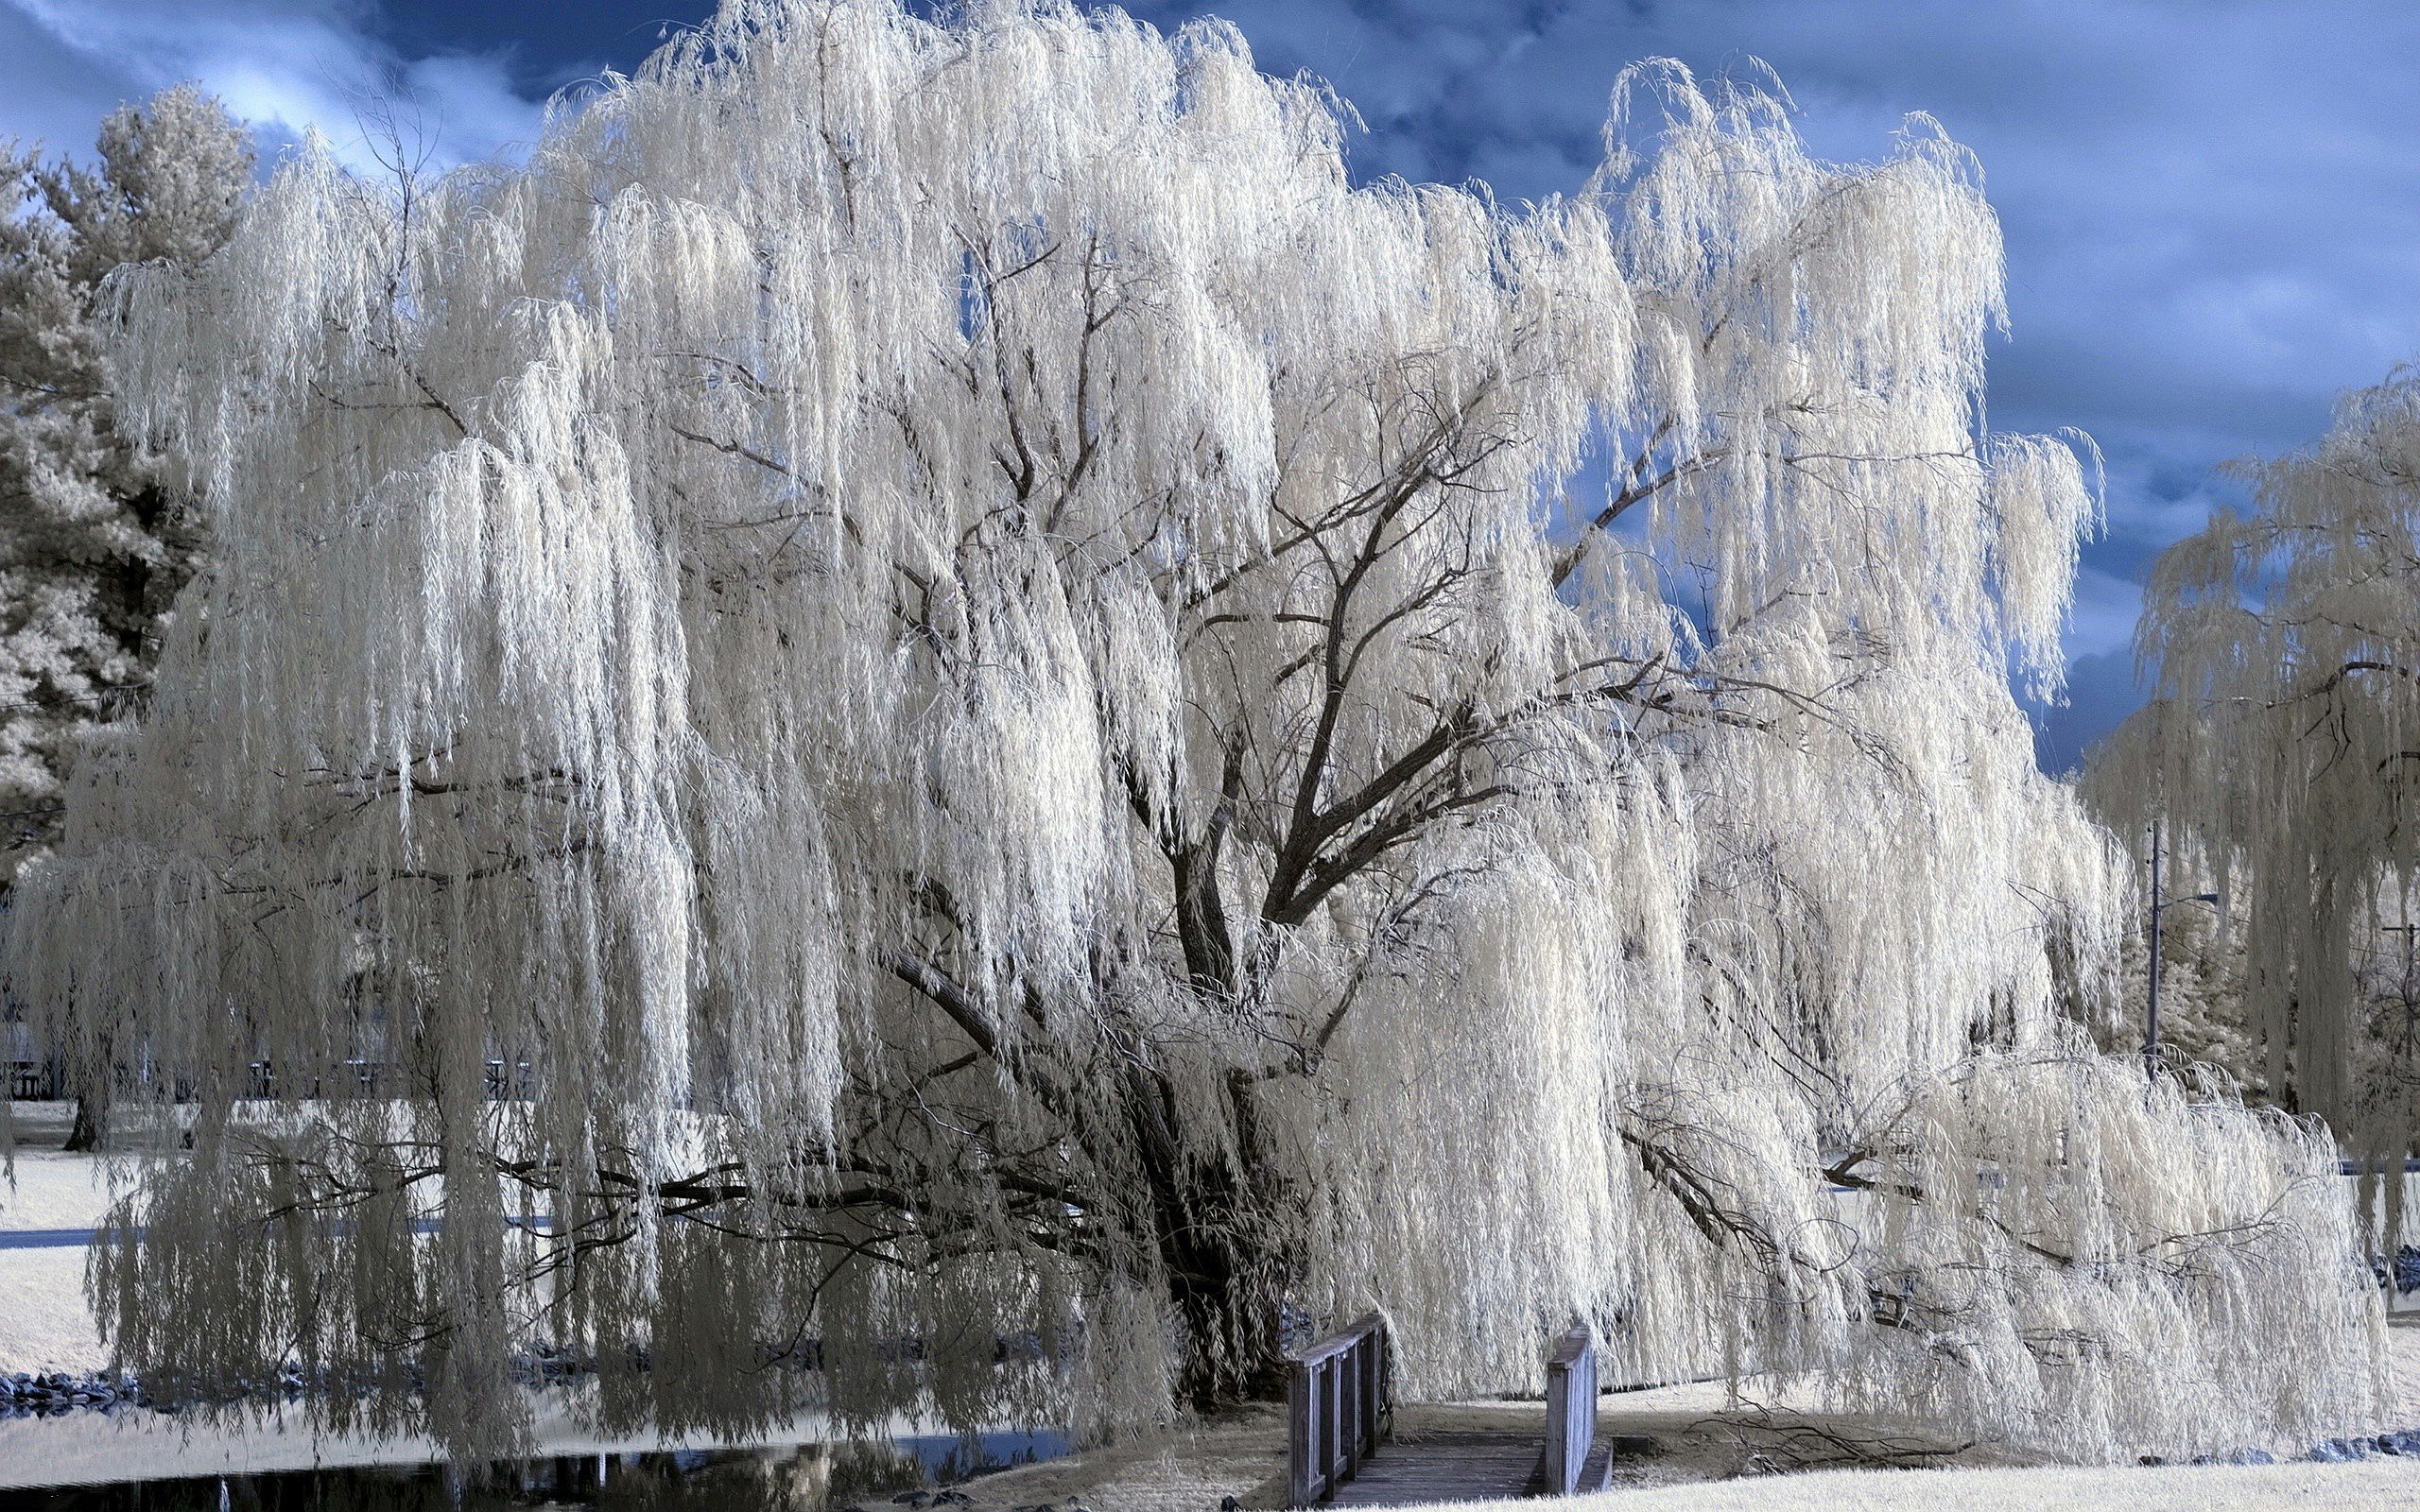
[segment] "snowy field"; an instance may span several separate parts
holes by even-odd
[[[64,1370],[85,1373],[102,1366],[107,1359],[82,1292],[86,1248],[82,1246],[7,1247],[12,1235],[95,1228],[111,1204],[110,1161],[59,1151],[67,1131],[68,1104],[17,1103],[10,1108],[18,1143],[13,1153],[13,1185],[0,1182],[0,1371]]]
[[[1733,1410],[1720,1383],[1608,1396],[1599,1412],[1600,1433],[1653,1435],[1660,1452],[1619,1471],[1616,1489],[1564,1504],[1617,1512],[1844,1512],[1954,1507],[1969,1512],[2045,1508],[2107,1509],[2111,1512],[2222,1512],[2276,1507],[2406,1509],[2420,1505],[2420,1462],[2384,1458],[2355,1464],[2089,1469],[1977,1463],[1939,1469],[1813,1471],[1736,1478],[1748,1417]],[[1080,1494],[1094,1507],[1120,1512],[1203,1512],[1232,1493],[1248,1508],[1282,1507],[1283,1415],[1271,1411],[1245,1419],[983,1478],[966,1487],[982,1512],[997,1512]],[[1495,1421],[1514,1431],[1535,1431],[1542,1407],[1531,1401],[1403,1409],[1399,1432],[1478,1428]],[[2420,1423],[2420,1326],[2392,1329],[2397,1422]],[[1891,1426],[1833,1416],[1812,1419],[1831,1428],[1871,1432]],[[1508,1511],[1540,1505],[1526,1501],[1462,1504]]]
[[[427,1464],[441,1457],[431,1440],[412,1435],[312,1435],[306,1425],[275,1413],[240,1428],[143,1412],[77,1413],[55,1418],[0,1419],[0,1503],[8,1488],[220,1474],[246,1474],[320,1469]],[[551,1393],[538,1402],[532,1452],[541,1457],[573,1456],[720,1447],[727,1441],[705,1435],[668,1440],[659,1435],[602,1435],[578,1423],[564,1396]],[[821,1436],[821,1424],[798,1424],[790,1438],[804,1443]]]
[[[2342,1512],[2405,1512],[2420,1498],[2420,1465],[2388,1461],[2363,1465],[2170,1468],[2119,1470],[2060,1469],[1831,1472],[1751,1479],[1645,1491],[1615,1492],[1572,1501],[1572,1508],[1632,1512],[1907,1512],[1953,1507],[1962,1512],[2036,1512],[2052,1507],[2076,1512],[2254,1512],[2296,1507]],[[1484,1506],[1496,1512],[1536,1508],[1531,1501],[1464,1504],[1466,1512]]]
[[[1915,1471],[1816,1471],[1731,1480],[1755,1434],[1719,1383],[1608,1396],[1599,1419],[1603,1433],[1652,1435],[1662,1451],[1624,1471],[1619,1488],[1572,1505],[1636,1512],[1791,1512],[1792,1508],[1890,1509],[1959,1505],[1970,1512],[2045,1505],[2149,1512],[2297,1506],[2356,1509],[2420,1506],[2420,1463],[2383,1459],[2360,1464],[2089,1469],[1996,1465],[1979,1452],[1962,1468]],[[57,1105],[18,1105],[14,1187],[0,1191],[0,1370],[96,1370],[107,1361],[81,1292],[85,1248],[58,1243],[11,1247],[10,1237],[91,1229],[109,1206],[112,1163],[59,1152],[65,1110]],[[417,1439],[313,1439],[272,1419],[249,1432],[230,1432],[147,1414],[0,1421],[0,1486],[74,1480],[424,1461],[431,1448]],[[968,1486],[978,1508],[1009,1508],[1081,1494],[1095,1507],[1124,1512],[1201,1512],[1231,1493],[1252,1507],[1282,1504],[1283,1418],[1270,1412],[982,1479]],[[1540,1413],[1534,1402],[1405,1409],[1406,1430],[1500,1424],[1519,1432]],[[2397,1426],[2420,1426],[2420,1319],[2391,1328]],[[655,1440],[600,1438],[582,1430],[557,1402],[542,1413],[538,1435],[543,1453],[608,1452],[661,1447]],[[1880,1427],[1831,1418],[1834,1427]]]

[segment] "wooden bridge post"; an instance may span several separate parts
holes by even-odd
[[[1387,1418],[1387,1329],[1382,1315],[1372,1314],[1342,1332],[1309,1347],[1293,1359],[1288,1377],[1288,1506],[1307,1507],[1331,1499],[1340,1485],[1357,1475],[1364,1459],[1378,1447]]]
[[[1547,1362],[1546,1442],[1542,1469],[1545,1494],[1568,1495],[1580,1490],[1595,1444],[1599,1393],[1599,1375],[1592,1331],[1585,1322],[1575,1322]]]

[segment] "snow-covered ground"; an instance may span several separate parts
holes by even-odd
[[[237,1426],[147,1413],[74,1413],[54,1418],[0,1419],[0,1492],[14,1487],[352,1467],[422,1465],[441,1457],[432,1441],[414,1435],[314,1435],[306,1424],[274,1411],[258,1420]],[[538,1399],[532,1450],[541,1457],[638,1452],[669,1449],[712,1448],[729,1442],[707,1435],[668,1440],[659,1434],[602,1435],[578,1421],[563,1395],[552,1392]],[[775,1438],[810,1443],[823,1435],[821,1423],[801,1423]],[[913,1424],[893,1425],[902,1435],[915,1431]]]
[[[2407,1512],[2420,1501],[2420,1464],[2392,1460],[2363,1464],[2135,1469],[2034,1469],[1847,1471],[1755,1478],[1641,1491],[1617,1491],[1570,1501],[1571,1512],[1937,1512],[1944,1507],[1974,1512],[2269,1512],[2290,1506],[2332,1512]],[[1464,1504],[1459,1512],[1535,1512],[1534,1501]]]
[[[2420,1506],[2420,1463],[2383,1459],[2362,1464],[2090,1469],[1980,1464],[1921,1471],[1822,1471],[1731,1480],[1742,1458],[1740,1424],[1720,1384],[1707,1383],[1607,1397],[1600,1420],[1603,1433],[1652,1435],[1663,1449],[1624,1471],[1619,1489],[1569,1504],[1622,1512],[1775,1512],[1962,1506],[1967,1512],[2053,1506],[2132,1512],[2218,1512],[2292,1505],[2352,1509]],[[79,1245],[10,1246],[10,1236],[93,1228],[110,1207],[112,1171],[122,1179],[130,1166],[60,1153],[66,1110],[58,1105],[16,1105],[15,1184],[0,1187],[0,1369],[96,1370],[107,1362],[81,1291],[86,1250]],[[430,1457],[430,1446],[415,1439],[313,1438],[306,1430],[271,1419],[242,1433],[139,1413],[0,1421],[0,1486],[354,1464],[411,1464]],[[982,1479],[965,1487],[984,1509],[1033,1504],[1080,1492],[1092,1506],[1121,1512],[1201,1512],[1234,1493],[1248,1506],[1282,1505],[1283,1417],[1270,1411]],[[558,1400],[541,1407],[540,1452],[570,1454],[665,1448],[656,1439],[601,1438],[581,1429]],[[1478,1427],[1495,1421],[1522,1432],[1541,1410],[1533,1402],[1405,1409],[1406,1428]],[[2391,1328],[2397,1426],[2420,1427],[2420,1325]]]
[[[107,1359],[82,1292],[87,1249],[79,1246],[45,1244],[43,1247],[0,1247],[0,1372],[60,1370],[86,1372],[102,1367]],[[60,1152],[71,1110],[67,1104],[18,1102],[9,1108],[17,1143],[13,1154],[13,1183],[0,1179],[0,1246],[8,1246],[11,1237],[58,1230],[89,1230],[97,1226],[111,1205],[112,1170],[122,1177],[131,1170],[127,1164]]]
[[[1618,1470],[1616,1489],[1565,1503],[1576,1512],[1814,1512],[1954,1507],[1969,1512],[2022,1508],[2106,1508],[2110,1512],[2233,1512],[2290,1506],[2359,1509],[2420,1507],[2420,1461],[2382,1458],[2359,1464],[2082,1469],[1990,1463],[1971,1452],[1955,1469],[1815,1471],[1739,1477],[1743,1415],[1734,1412],[1720,1383],[1608,1396],[1599,1409],[1600,1433],[1652,1435],[1660,1451]],[[1234,1494],[1246,1508],[1283,1506],[1283,1415],[1271,1412],[988,1477],[965,1486],[980,1512],[992,1512],[1081,1495],[1091,1506],[1120,1512],[1201,1512]],[[1509,1431],[1537,1432],[1542,1407],[1530,1402],[1407,1408],[1398,1415],[1398,1432],[1505,1426]],[[2420,1327],[2399,1326],[2391,1331],[2397,1421],[2420,1427]],[[1890,1426],[1831,1417],[1824,1425],[1866,1434]],[[1466,1503],[1508,1512],[1539,1503]]]

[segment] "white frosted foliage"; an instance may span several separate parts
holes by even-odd
[[[425,1415],[458,1446],[508,1430],[512,1352],[554,1342],[598,1360],[609,1416],[746,1426],[801,1391],[854,1423],[911,1404],[959,1427],[1019,1414],[1109,1431],[1236,1400],[1268,1363],[1281,1298],[1324,1320],[1389,1309],[1410,1394],[1532,1387],[1546,1332],[1584,1313],[1625,1374],[1770,1369],[2077,1457],[2226,1448],[2365,1420],[2373,1317],[2305,1127],[2157,1092],[2071,1041],[2057,1005],[2107,986],[2123,858],[2032,761],[2011,667],[2044,679],[2092,496],[2066,447],[1980,432],[1981,341],[2000,311],[1999,237],[1970,161],[1922,120],[1867,166],[1809,159],[1774,101],[1653,64],[1622,81],[1611,161],[1576,197],[1512,210],[1455,188],[1349,184],[1330,97],[1257,73],[1233,30],[1002,2],[925,22],[876,0],[760,0],[559,111],[527,163],[402,188],[354,182],[310,150],[287,164],[199,277],[124,276],[126,410],[182,443],[226,546],[138,734],[86,770],[66,847],[26,880],[9,969],[29,1002],[103,1013],[201,1094],[194,1147],[135,1206],[148,1236],[101,1267],[124,1350],[158,1376],[286,1352],[350,1370],[421,1368],[429,1392],[335,1399],[330,1414]],[[352,1055],[394,1067],[379,1097],[311,1100]],[[246,1063],[268,1059],[280,1098],[247,1103]],[[1871,1188],[1853,1240],[1831,1186]],[[816,1343],[821,1372],[756,1368]]]
[[[2238,465],[2256,496],[2249,512],[2225,511],[2158,558],[2151,582],[2137,652],[2158,674],[2161,696],[2128,722],[2097,757],[2092,781],[2102,806],[2135,823],[2164,816],[2178,846],[2208,853],[2215,885],[2244,932],[2243,1013],[2258,1041],[2269,1095],[2325,1117],[2375,1174],[2362,1187],[2376,1243],[2409,1242],[2420,1214],[2406,1214],[2399,1183],[2376,1181],[2378,1161],[2394,1170],[2420,1147],[2420,982],[2409,946],[2420,862],[2420,376],[2401,370],[2380,386],[2343,396],[2328,433],[2301,453]]]
[[[60,828],[65,779],[87,733],[140,708],[160,646],[162,622],[207,547],[174,486],[172,458],[131,443],[113,422],[113,399],[105,378],[101,284],[118,265],[139,261],[189,271],[226,241],[252,167],[249,137],[221,105],[191,85],[178,85],[106,117],[89,167],[43,158],[18,142],[0,144],[0,897],[21,864],[45,850]]]

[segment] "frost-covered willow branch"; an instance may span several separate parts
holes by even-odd
[[[2344,396],[2328,434],[2304,452],[2241,468],[2256,497],[2249,514],[2223,511],[2155,564],[2138,651],[2158,673],[2161,696],[2124,727],[2097,761],[2093,781],[2113,814],[2170,816],[2183,842],[2208,850],[2221,889],[2246,926],[2245,993],[2250,1020],[2264,1045],[2271,1095],[2328,1118],[2354,1152],[2397,1170],[2420,1143],[2420,1045],[2414,1045],[2414,989],[2397,928],[2410,923],[2420,862],[2420,380],[2402,372],[2381,386]],[[2412,1228],[2400,1179],[2375,1193],[2372,1176],[2362,1197],[2389,1248]]]
[[[0,906],[21,865],[49,848],[63,822],[65,779],[89,730],[141,708],[162,642],[162,624],[208,545],[160,457],[133,444],[114,423],[98,308],[104,279],[122,263],[154,261],[192,270],[230,235],[253,161],[249,136],[219,103],[190,85],[175,85],[141,106],[123,105],[103,120],[91,168],[42,158],[11,142],[0,153]],[[110,1124],[105,1107],[89,1095],[79,1097],[69,1147],[96,1148]]]
[[[1982,337],[2001,307],[1998,233],[1967,157],[1919,120],[1876,165],[1813,162],[1772,100],[1652,64],[1624,78],[1605,167],[1578,196],[1512,212],[1459,189],[1348,183],[1331,99],[1257,74],[1233,30],[996,3],[932,24],[873,0],[743,4],[556,117],[524,168],[467,170],[402,198],[299,155],[199,277],[123,276],[126,411],[183,447],[226,546],[139,736],[82,768],[70,845],[28,881],[9,962],[28,1002],[125,1016],[114,1039],[199,1091],[192,1152],[151,1180],[97,1275],[120,1348],[157,1379],[284,1354],[426,1388],[331,1400],[330,1415],[424,1416],[459,1447],[513,1428],[512,1353],[544,1341],[596,1357],[609,1417],[757,1424],[798,1384],[850,1423],[918,1404],[960,1426],[1024,1413],[1101,1429],[1235,1400],[1267,1375],[1281,1299],[1321,1314],[1389,1308],[1415,1394],[1532,1383],[1544,1330],[1593,1315],[1627,1371],[1777,1370],[2086,1457],[2330,1430],[2367,1410],[2373,1347],[2342,1211],[2309,1185],[2308,1131],[2143,1088],[2068,1046],[2052,1005],[2105,977],[2122,873],[2107,838],[2033,768],[2010,669],[2047,679],[2091,495],[2067,447],[1979,431]],[[388,1097],[312,1099],[350,1055],[393,1067]],[[1844,1228],[1824,1173],[1868,1181],[1876,1220]],[[264,1058],[282,1096],[245,1100]]]

